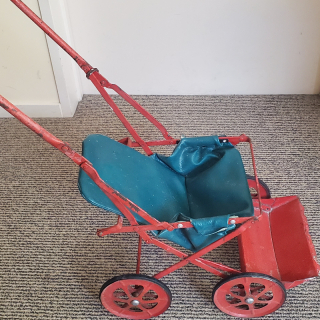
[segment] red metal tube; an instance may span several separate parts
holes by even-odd
[[[179,269],[189,263],[194,263],[195,260],[200,258],[200,257],[213,250],[219,246],[236,237],[249,227],[251,227],[252,223],[254,223],[254,221],[250,220],[241,225],[239,228],[226,235],[226,236],[222,238],[191,255],[177,263],[153,276],[155,277],[153,278],[159,279],[173,272],[174,271]]]
[[[84,157],[76,152],[66,143],[56,137],[47,131],[37,123],[30,118],[22,112],[16,107],[3,97],[0,94],[0,106],[5,109],[5,110],[16,118],[26,126],[51,145],[56,148],[67,156],[78,165],[81,166],[83,163],[88,162]]]
[[[141,251],[142,239],[148,243],[152,243],[167,251],[176,255],[183,260],[164,270],[154,277],[158,279],[176,270],[189,263],[197,265],[212,273],[223,277],[226,272],[231,273],[237,273],[240,271],[200,258],[200,257],[243,232],[256,218],[248,218],[252,221],[246,221],[243,225],[233,232],[227,235],[223,238],[204,248],[196,253],[189,256],[178,250],[160,241],[150,237],[146,231],[156,229],[166,229],[171,231],[182,226],[185,228],[192,227],[191,223],[185,222],[172,224],[165,222],[160,222],[152,217],[146,212],[104,182],[88,160],[73,150],[68,144],[57,138],[42,127],[22,112],[2,96],[0,96],[0,106],[54,147],[66,155],[84,170],[88,175],[111,200],[116,206],[126,217],[129,221],[132,227],[122,227],[123,218],[119,217],[117,225],[107,229],[102,229],[98,231],[98,235],[102,236],[106,234],[124,231],[136,231],[139,235],[139,242],[137,264],[137,274],[140,270]],[[151,224],[139,226],[130,209]],[[238,218],[234,218],[236,223],[240,223],[247,219]],[[242,142],[240,137],[233,137],[234,142]]]
[[[142,247],[142,238],[139,234],[138,250],[137,256],[137,260],[136,273],[139,274],[140,272],[141,259]]]
[[[144,150],[147,154],[148,156],[154,154],[146,143],[139,135],[126,118],[107,92],[98,80],[94,72],[89,78],[95,86],[107,103],[108,103],[119,119],[127,129],[132,136],[137,142]]]
[[[117,191],[108,185],[102,180],[97,172],[89,161],[81,155],[73,150],[70,146],[47,131],[37,123],[0,95],[0,107],[4,108],[9,113],[12,115],[47,142],[67,156],[85,171],[88,175],[111,200],[127,218],[133,226],[138,224],[130,210],[135,212],[148,222],[153,225],[159,224],[159,221],[153,218],[130,200],[126,198]],[[171,225],[167,223],[169,229]]]
[[[110,88],[116,92],[125,100],[129,103],[158,129],[162,134],[165,139],[173,144],[176,140],[173,139],[163,125],[158,121],[137,102],[133,99],[119,87],[114,84],[112,84],[99,73],[98,69],[94,68],[87,62],[57,34],[40,18],[27,6],[20,0],[10,0],[39,27],[54,41],[74,59],[80,67],[86,74],[88,79],[90,79],[100,93],[106,101],[135,140],[137,144],[143,148],[147,155],[152,155],[153,153],[146,142],[142,139],[123,114],[119,108],[106,91],[105,88]]]
[[[260,191],[258,175],[257,176],[257,171],[254,154],[253,147],[253,145],[251,140],[249,137],[248,141],[250,144],[250,148],[252,160],[252,163],[254,172],[255,180],[257,188],[257,193],[258,197],[259,207],[260,212],[259,215],[262,215],[262,208],[261,195]]]
[[[85,73],[88,73],[91,69],[92,71],[92,66],[85,61],[76,51],[72,48],[58,35],[41,19],[26,5],[20,0],[11,0],[12,4],[13,3],[25,14],[39,27],[54,41],[73,58]]]

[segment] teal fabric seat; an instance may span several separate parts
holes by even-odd
[[[169,157],[155,154],[148,157],[131,148],[102,135],[90,135],[83,141],[83,156],[89,160],[105,182],[143,209],[150,215],[160,221],[174,222],[181,221],[190,221],[195,228],[179,229],[170,232],[166,230],[153,233],[159,237],[168,239],[192,251],[196,251],[219,239],[236,226],[227,223],[230,216],[244,217],[253,215],[253,206],[241,157],[238,151],[229,142],[221,143],[217,137],[183,138]],[[84,171],[80,170],[79,179],[79,188],[83,197],[92,204],[111,212],[122,215],[112,202],[88,176]],[[139,215],[132,212],[140,224],[147,224]]]

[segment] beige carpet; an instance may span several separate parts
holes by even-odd
[[[109,226],[116,221],[116,216],[92,206],[81,197],[77,188],[78,167],[14,119],[0,119],[0,178],[0,319],[117,319],[101,307],[98,296],[101,285],[112,276],[135,272],[136,235],[113,235],[100,239],[95,234],[97,228]],[[320,195],[320,96],[136,96],[137,100],[168,128],[169,132],[177,138],[181,135],[194,136],[217,134],[237,135],[245,133],[253,138],[259,175],[269,185],[273,196],[299,195],[305,208],[310,227],[310,233],[317,251],[320,256],[320,207],[319,203]],[[219,279],[194,266],[187,266],[162,279],[172,291],[173,301],[171,307],[158,319],[235,319],[222,313],[211,304],[212,289]],[[80,103],[75,117],[71,119],[40,119],[40,124],[75,148],[81,151],[81,142],[89,133],[101,133],[118,140],[126,136],[126,131],[100,97],[89,95]],[[283,307],[264,319],[320,319],[320,279],[318,278],[289,291],[287,301]],[[176,258],[155,247],[143,245],[142,274],[152,275],[174,262]],[[232,241],[210,254],[213,258],[232,267],[238,267],[237,243]],[[157,133],[150,126],[128,110],[128,114],[144,136],[156,139]],[[248,153],[242,149],[246,167],[248,166]]]

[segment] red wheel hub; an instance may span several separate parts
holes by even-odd
[[[171,303],[171,294],[168,288],[160,281],[153,278],[139,275],[130,275],[125,276],[116,277],[108,281],[101,289],[100,298],[101,302],[106,309],[117,316],[132,319],[147,319],[158,316],[168,309]]]
[[[243,317],[247,318],[260,317],[271,313],[278,309],[284,302],[286,298],[286,292],[281,282],[271,277],[257,274],[249,274],[236,275],[222,281],[215,287],[213,294],[213,302],[220,310],[227,314],[237,317]]]

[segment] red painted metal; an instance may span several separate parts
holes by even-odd
[[[139,236],[138,249],[137,260],[136,273],[139,274],[140,272],[141,259],[142,247],[142,238],[143,237]]]
[[[98,72],[93,72],[95,73],[91,74],[89,78],[95,86],[105,100],[110,106],[120,120],[130,133],[137,142],[143,149],[146,153],[147,155],[151,155],[153,154],[151,150],[147,144],[145,142],[138,134],[126,118],[107,92],[101,84],[100,81],[97,80],[97,76],[94,74]]]
[[[271,232],[269,224],[268,211],[265,207],[258,222],[256,222],[254,228],[247,229],[238,237],[239,251],[242,272],[257,272],[269,275],[280,280],[280,275],[274,251]],[[270,200],[263,200],[263,203],[272,205],[274,199]],[[257,205],[257,199],[252,201]]]
[[[161,222],[151,225],[147,225],[127,226],[123,226],[118,223],[114,226],[108,227],[109,228],[99,229],[97,231],[97,235],[100,237],[107,236],[105,235],[116,233],[142,232],[156,230],[163,230],[168,229],[166,230],[173,231],[174,229],[185,228],[193,228],[193,226],[191,222],[181,222],[172,223],[168,224],[167,222]]]
[[[253,167],[255,179],[257,190],[257,195],[259,206],[259,214],[257,215],[261,215],[262,213],[262,205],[261,201],[260,186],[257,171],[255,159],[254,155],[253,146],[252,142],[250,138],[248,138],[247,142],[249,142],[250,146],[250,148],[252,160]]]
[[[40,28],[54,41],[74,59],[80,67],[86,74],[92,70],[92,66],[88,63],[72,48],[59,36],[42,20],[27,6],[20,0],[11,0],[12,4],[13,3],[25,14]]]
[[[0,94],[0,106],[5,109],[5,110],[16,118],[26,126],[51,145],[56,148],[67,156],[79,166],[83,165],[85,163],[89,163],[85,158],[76,152],[65,142],[57,138],[53,135],[47,131],[37,123],[23,113],[16,107],[3,97]]]
[[[109,186],[103,181],[87,159],[76,152],[66,143],[55,137],[1,96],[0,97],[0,106],[49,143],[67,156],[84,170],[89,176],[114,203],[130,222],[131,226],[122,226],[123,218],[119,217],[118,222],[115,226],[98,230],[98,235],[102,236],[113,233],[128,232],[137,232],[140,238],[139,243],[137,265],[137,273],[140,269],[141,241],[154,244],[170,253],[174,254],[182,260],[159,273],[153,277],[158,279],[190,263],[198,266],[216,275],[224,278],[230,274],[239,274],[239,271],[215,262],[200,258],[205,254],[237,236],[239,240],[239,248],[242,267],[242,271],[252,271],[267,274],[283,281],[287,289],[291,288],[319,274],[320,269],[315,259],[315,251],[308,233],[308,228],[301,205],[297,205],[297,197],[288,197],[283,200],[275,199],[253,200],[254,208],[254,217],[244,218],[233,217],[229,218],[229,224],[241,224],[240,227],[223,238],[208,246],[194,254],[188,255],[148,235],[147,231],[154,230],[167,230],[171,231],[178,228],[190,228],[194,226],[189,222],[178,222],[174,223],[160,222],[150,216],[131,201]],[[252,155],[252,162],[256,173],[252,144],[249,138],[245,136],[227,138],[235,144],[249,141]],[[151,225],[139,225],[130,210],[135,212],[147,221]],[[298,255],[288,257],[285,252],[290,252],[290,243],[294,245],[295,252],[298,247]],[[128,145],[132,144],[128,138],[121,142]],[[294,228],[297,232],[296,237],[292,238]],[[283,233],[283,225],[287,227]],[[285,235],[287,240],[283,241]]]
[[[153,218],[131,201],[123,196],[117,191],[105,183],[100,177],[89,161],[81,155],[74,151],[70,146],[47,131],[3,97],[0,95],[0,106],[12,115],[47,142],[67,156],[85,171],[88,175],[100,188],[114,203],[130,222],[132,226],[137,226],[138,224],[130,210],[135,212],[152,225],[152,224],[156,225],[160,224],[164,229],[173,230],[173,226],[166,222],[160,222]]]
[[[238,236],[248,228],[252,226],[258,219],[259,218],[253,218],[244,223],[238,228],[228,234],[222,238],[209,245],[193,254],[190,255],[183,260],[177,263],[155,275],[153,276],[157,279],[159,279],[169,274],[174,271],[179,269],[189,263],[197,264],[193,262],[197,259],[218,247],[223,244]],[[163,244],[165,248],[168,248],[169,246],[165,244]],[[159,246],[159,242],[157,245]],[[165,250],[169,251],[168,249]]]
[[[0,95],[0,106],[2,107],[47,142],[67,156],[85,171],[88,175],[111,200],[129,221],[131,226],[123,226],[123,218],[119,217],[118,222],[115,226],[98,230],[98,235],[102,237],[108,234],[126,232],[137,232],[139,236],[138,254],[136,270],[139,274],[142,241],[153,244],[179,257],[181,261],[155,275],[154,279],[158,279],[180,268],[189,263],[193,264],[221,277],[226,277],[227,274],[239,274],[240,271],[200,257],[233,238],[238,236],[242,271],[249,271],[263,273],[274,277],[282,281],[288,289],[320,274],[320,268],[316,261],[316,254],[308,230],[307,222],[303,213],[303,209],[297,197],[290,197],[279,199],[267,199],[261,200],[264,196],[259,183],[251,139],[245,135],[234,137],[221,137],[220,140],[226,140],[235,145],[244,142],[249,143],[255,179],[254,186],[257,190],[257,199],[253,199],[254,209],[254,217],[246,218],[231,217],[228,224],[238,224],[238,228],[224,237],[193,254],[188,255],[150,236],[148,232],[154,230],[165,230],[172,231],[178,228],[193,228],[192,224],[188,222],[181,222],[171,223],[158,221],[134,203],[112,188],[102,180],[90,162],[71,148],[67,143],[60,140],[47,131]],[[134,139],[125,138],[118,141],[131,147],[142,147],[147,155],[152,155],[151,146],[168,145],[178,144],[179,140],[171,137],[163,125],[159,122],[137,102],[116,85],[109,82],[39,18],[21,0],[10,0],[21,10],[65,51],[74,59],[114,111]],[[105,88],[112,89],[140,113],[160,131],[165,140],[146,141],[142,139],[107,92]],[[159,314],[156,307],[151,310],[146,308],[132,316],[132,310],[128,307],[119,309],[113,306],[115,313],[123,317],[129,316],[134,319],[143,319],[143,316],[155,316]],[[249,307],[250,316],[259,316],[272,312],[276,304],[281,302],[282,297],[277,288],[272,287],[275,291],[276,298],[263,307],[256,310]],[[116,285],[112,286],[102,294],[102,301],[109,307],[109,299],[120,288],[129,295],[127,283],[120,282]],[[161,310],[168,306],[168,291],[164,294],[155,283],[151,281],[152,290],[159,290],[160,298],[157,302]],[[139,225],[132,212],[139,215],[149,224]],[[223,306],[238,316],[237,306],[228,304]],[[230,294],[229,284],[222,295]],[[247,282],[243,279],[242,286],[246,286]],[[263,282],[262,285],[266,286],[268,282]]]
[[[213,302],[220,310],[229,315],[236,317],[248,318],[259,317],[269,314],[277,310],[284,302],[286,298],[285,290],[281,285],[281,284],[265,277],[247,274],[243,274],[232,278],[230,280],[226,279],[218,288],[214,293],[213,298]]]
[[[220,276],[223,278],[228,275],[241,273],[241,271],[224,265],[220,263],[213,262],[213,261],[201,258],[196,259],[196,261],[198,261],[207,265],[217,270],[220,270],[222,275]],[[214,272],[208,271],[212,273]]]
[[[73,58],[91,81],[106,101],[135,140],[137,145],[143,148],[147,155],[152,155],[153,153],[146,142],[142,139],[123,114],[119,108],[110,96],[105,89],[106,88],[112,89],[117,93],[156,127],[162,134],[168,144],[175,144],[177,140],[173,139],[162,124],[158,121],[137,102],[116,85],[111,83],[99,73],[98,69],[94,68],[87,62],[73,49],[27,6],[20,0],[10,0],[39,27],[54,41]]]
[[[292,196],[276,199],[269,214],[270,220],[270,226],[274,247],[275,254],[282,281],[292,282],[309,278],[320,276],[320,267],[316,260],[316,252],[310,236],[307,220],[304,214],[304,209],[297,196]]]
[[[228,224],[241,224],[253,218],[251,217],[231,217],[230,219],[229,217]]]
[[[235,237],[246,229],[249,225],[248,218],[239,218],[235,217],[229,219],[229,223],[243,223],[241,227],[236,230],[225,237],[192,255],[188,256],[170,246],[150,237],[146,232],[152,230],[162,230],[166,229],[170,231],[179,228],[190,228],[194,226],[189,222],[178,222],[174,223],[160,222],[153,218],[131,201],[123,196],[104,182],[100,177],[89,161],[76,152],[66,143],[58,139],[48,132],[38,124],[27,116],[0,95],[0,106],[6,110],[28,127],[49,143],[65,154],[85,171],[88,175],[114,203],[130,222],[131,226],[122,226],[123,218],[119,216],[118,223],[114,226],[98,230],[99,237],[112,233],[129,232],[137,232],[142,239],[148,243],[152,243],[159,246],[165,250],[178,256],[183,260],[155,276],[155,278],[159,278],[176,270],[188,263],[193,263],[204,268],[210,272],[223,276],[228,272],[233,273],[237,273],[239,271],[199,258],[203,255],[224,243]],[[130,210],[138,214],[151,225],[139,225]],[[248,138],[244,136],[238,137],[231,137],[227,138],[237,143],[248,140]],[[255,207],[255,216],[259,216],[259,213],[256,213],[257,209]]]
[[[105,308],[112,313],[120,317],[132,319],[147,319],[158,316],[169,308],[171,301],[171,296],[162,286],[152,281],[142,278],[140,279],[124,279],[114,282],[109,285],[101,292],[100,299]]]
[[[136,101],[119,87],[115,84],[112,84],[105,79],[99,72],[92,73],[92,77],[96,78],[96,81],[100,83],[103,87],[114,90],[117,93],[126,101],[131,105],[147,119],[155,126],[159,129],[163,136],[166,140],[173,140],[173,139],[169,134],[163,125],[158,121],[148,112]]]
[[[179,143],[180,140],[176,139],[171,139],[173,140],[162,140],[150,141],[146,141],[146,143],[149,147],[151,146],[155,146],[174,145],[178,143]],[[139,143],[136,142],[131,140],[131,139],[127,137],[117,141],[119,142],[126,145],[130,147],[140,147]]]
[[[250,189],[254,189],[256,193],[256,194],[251,193],[251,195],[253,199],[257,199],[258,198],[258,187],[260,192],[261,199],[265,199],[270,198],[268,190],[264,188],[262,184],[259,181],[259,188],[256,184],[256,180],[248,179],[247,178],[248,185]]]
[[[251,140],[249,137],[244,134],[242,134],[242,135],[234,137],[221,137],[222,140],[226,139],[227,140],[231,143],[231,144],[236,145],[242,142],[249,142],[250,144]]]
[[[289,282],[283,281],[282,282],[285,287],[287,291],[288,290],[297,286],[306,282],[310,281],[312,279],[302,279],[304,280],[298,280],[293,282]]]
[[[166,272],[167,274],[187,263],[192,263],[201,266],[210,272],[224,277],[227,272],[232,273],[236,273],[240,271],[204,259],[200,259],[200,257],[214,248],[229,240],[230,235],[224,238],[207,248],[202,249],[197,256],[188,256],[180,251],[149,236],[146,231],[155,230],[167,230],[171,231],[180,228],[189,228],[193,227],[191,222],[178,222],[174,223],[160,222],[153,218],[131,201],[123,196],[104,182],[88,160],[73,150],[69,145],[51,134],[0,95],[0,106],[15,117],[47,142],[65,154],[85,171],[88,175],[113,202],[130,222],[131,226],[123,226],[123,217],[119,216],[118,223],[114,226],[107,228],[98,230],[98,236],[102,237],[108,234],[126,232],[137,232],[144,241],[157,245],[167,251],[176,255],[186,261],[181,264],[167,269]],[[149,225],[139,225],[130,210],[134,211],[151,224]],[[229,219],[229,223],[241,223],[253,218],[242,218],[234,217]],[[244,230],[242,226],[239,230]],[[232,236],[234,238],[237,234]]]
[[[228,271],[222,270],[226,268],[227,267],[222,265],[214,262],[203,259],[196,259],[191,263],[219,277],[224,278],[230,275],[231,274],[236,274],[240,273],[240,271],[230,268],[228,268]]]
[[[303,208],[298,197],[294,196],[272,199],[262,199],[264,209],[261,217],[254,227],[246,230],[238,237],[241,266],[242,272],[257,272],[269,275],[284,282],[287,288],[295,286],[305,281],[320,274],[320,268],[316,260],[316,253],[308,231],[308,226]],[[257,200],[253,200],[253,202],[257,204]]]

